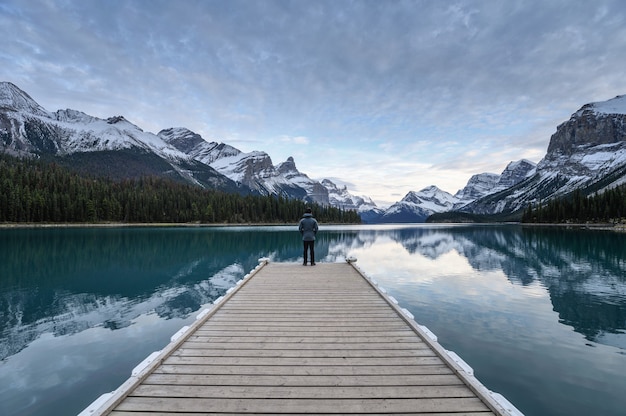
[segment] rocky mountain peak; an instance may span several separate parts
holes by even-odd
[[[10,82],[0,82],[0,107],[7,108],[16,111],[21,111],[29,114],[46,117],[50,117],[49,113],[25,92]]]
[[[296,167],[295,161],[294,160],[292,156],[288,157],[286,161],[281,163],[277,166],[277,170],[279,174],[299,173]]]
[[[204,139],[198,134],[186,128],[169,128],[160,131],[158,134],[164,141],[175,147],[179,150],[185,153],[192,151],[195,147],[204,142]]]
[[[447,208],[451,208],[457,201],[455,197],[434,185],[426,187],[417,192],[413,191],[408,192],[406,196],[400,201],[416,204],[429,204]]]
[[[587,104],[571,116],[569,120],[559,125],[556,132],[551,137],[546,156],[550,158],[551,154],[571,155],[577,152],[581,146],[588,147],[618,143],[626,140],[626,95],[621,95],[607,101]]]
[[[71,123],[89,123],[94,122],[100,120],[95,117],[89,115],[83,112],[76,110],[68,109],[63,110],[59,110],[54,113],[54,118],[59,121]]]
[[[329,191],[333,191],[337,192],[345,190],[347,190],[347,186],[344,185],[341,189],[333,182],[329,179],[322,179],[321,184],[325,186]]]
[[[581,116],[585,113],[592,112],[598,114],[626,114],[626,95],[619,95],[606,101],[590,103],[585,105],[572,116]]]
[[[369,197],[357,196],[351,194],[348,190],[346,185],[339,186],[329,179],[322,179],[321,184],[328,190],[328,198],[331,205],[345,209],[357,210],[362,215],[366,212],[374,210],[377,210],[376,204]],[[379,210],[375,214],[377,217],[383,210]]]
[[[523,158],[522,160],[510,162],[500,176],[497,182],[497,186],[498,190],[506,189],[520,182],[535,172],[536,164]]]
[[[456,198],[467,203],[477,199],[491,192],[491,191],[496,185],[500,179],[500,175],[492,173],[482,173],[471,176],[465,187],[459,190],[455,195]]]

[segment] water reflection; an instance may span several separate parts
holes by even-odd
[[[43,332],[61,335],[72,334],[97,325],[113,330],[128,326],[131,320],[152,309],[162,318],[185,317],[219,296],[257,263],[258,258],[267,256],[276,261],[298,261],[301,255],[300,244],[291,227],[244,228],[215,229],[125,229],[3,230],[0,236],[0,332],[3,338],[0,359],[16,353]],[[328,227],[318,238],[316,250],[322,261],[342,261],[345,256],[375,246],[366,255],[384,263],[384,241],[394,241],[413,257],[419,256],[435,260],[451,252],[462,254],[475,271],[502,271],[511,282],[525,286],[540,282],[549,292],[553,307],[563,323],[571,326],[590,340],[599,341],[604,333],[623,334],[626,327],[626,257],[623,234],[559,229],[485,226],[481,227],[403,227],[394,228]]]
[[[529,286],[539,282],[548,290],[554,310],[558,312],[561,322],[572,327],[591,341],[606,342],[611,338],[613,345],[626,348],[626,341],[615,343],[615,337],[607,337],[606,334],[623,334],[626,329],[626,253],[623,249],[626,238],[623,234],[609,232],[555,228],[503,227],[457,227],[445,229],[405,229],[394,232],[391,237],[400,244],[410,253],[436,259],[454,250],[465,257],[473,269],[481,271],[502,271],[512,283]]]

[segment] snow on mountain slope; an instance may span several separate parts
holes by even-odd
[[[357,196],[353,195],[347,190],[347,186],[339,187],[335,183],[328,179],[324,179],[320,182],[328,191],[329,200],[331,205],[348,210],[356,210],[359,212],[364,212],[378,209],[376,205],[372,199],[366,196]]]
[[[495,187],[500,179],[500,175],[492,173],[482,173],[471,176],[465,187],[461,189],[454,195],[459,201],[455,204],[455,208],[463,206],[490,193]]]
[[[626,114],[626,95],[618,95],[612,99],[606,100],[608,101],[590,103],[582,107],[579,111],[574,114],[574,116],[581,116],[584,111],[590,110],[600,115],[601,114],[609,115],[612,114]]]
[[[444,191],[433,185],[425,188],[417,192],[411,191],[400,201],[394,204],[387,209],[378,221],[385,223],[391,223],[424,222],[428,217],[434,213],[443,212],[451,210],[458,201],[454,196]]]
[[[50,113],[38,104],[27,94],[13,84],[6,82],[0,82],[0,107],[5,111],[9,111],[12,119],[9,123],[9,114],[4,114],[3,128],[7,124],[11,125],[12,138],[17,139],[26,151],[30,150],[35,151],[47,150],[59,155],[81,152],[128,149],[133,147],[152,151],[165,158],[183,160],[189,159],[185,154],[166,143],[159,137],[151,133],[147,133],[121,116],[113,117],[106,120],[100,119],[75,110],[68,109]],[[38,144],[44,145],[45,149],[37,149]]]
[[[68,110],[60,110],[53,114],[56,121],[55,125],[61,128],[64,132],[60,135],[59,148],[59,154],[69,154],[79,152],[88,152],[137,148],[152,151],[163,157],[172,160],[188,160],[189,157],[164,141],[157,135],[144,131],[121,116],[112,117],[105,120],[90,116],[79,111],[67,109]]]
[[[522,160],[510,162],[500,175],[489,173],[483,173],[472,176],[465,187],[457,192],[454,196],[459,200],[455,205],[453,209],[458,210],[478,199],[510,188],[520,182],[533,175],[536,170],[536,164],[523,158]]]
[[[501,174],[494,188],[491,193],[499,192],[513,186],[534,174],[536,170],[536,164],[523,158],[522,160],[510,162]]]
[[[16,112],[22,112],[43,117],[50,117],[51,115],[42,107],[36,102],[26,93],[10,82],[0,82],[0,108],[9,109]]]
[[[60,110],[53,113],[46,111],[27,94],[11,83],[0,82],[0,151],[19,156],[45,156],[60,157],[60,161],[70,167],[78,163],[77,170],[86,173],[113,177],[120,179],[150,175],[162,176],[177,180],[184,180],[197,185],[235,192],[248,192],[211,168],[201,164],[169,144],[157,135],[144,131],[121,116],[111,117],[105,120],[72,109]]]
[[[279,176],[279,183],[290,184],[294,184],[302,189],[306,190],[308,200],[324,205],[330,205],[328,190],[319,182],[311,179],[305,174],[300,172],[296,167],[293,157],[289,157],[286,161],[281,163],[276,166],[276,170]]]
[[[211,165],[215,161],[222,158],[241,155],[241,151],[227,144],[214,142],[208,142],[198,134],[186,128],[175,128],[165,129],[158,133],[158,136],[171,145],[198,161],[207,165]]]
[[[275,166],[268,154],[262,151],[254,151],[245,153],[227,144],[206,141],[199,135],[185,128],[172,128],[160,131],[159,136],[165,141],[196,160],[210,166],[233,181],[241,183],[258,192],[265,195],[278,195],[329,205],[328,191],[318,182],[297,170],[293,157],[289,157],[286,161]]]

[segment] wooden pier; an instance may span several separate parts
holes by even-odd
[[[80,415],[216,415],[239,414],[316,414],[491,415],[519,414],[474,378],[470,371],[444,349],[379,287],[349,263],[318,263],[315,267],[263,262],[189,328],[185,328],[170,345],[153,355],[116,391],[104,396]]]

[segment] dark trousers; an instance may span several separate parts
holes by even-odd
[[[303,254],[304,258],[304,262],[302,263],[306,264],[308,256],[307,255],[309,250],[310,252],[310,256],[311,264],[314,264],[315,262],[314,245],[314,241],[313,240],[311,241],[303,241],[304,245],[304,252]]]

